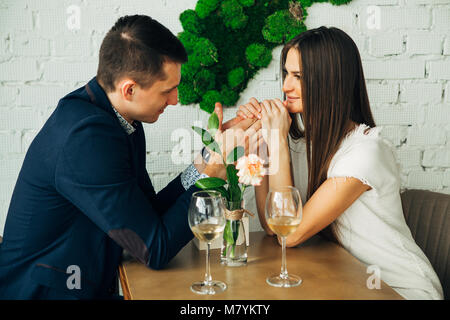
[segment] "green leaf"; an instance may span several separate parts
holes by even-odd
[[[208,129],[211,133],[212,136],[214,136],[216,132],[219,127],[219,120],[217,115],[214,111],[209,118],[208,123]]]
[[[230,194],[230,201],[237,201],[241,200],[241,190],[240,190],[238,178],[237,173],[238,171],[233,164],[229,164],[226,168],[227,174],[227,178]]]
[[[206,177],[208,178],[204,178],[197,180],[195,184],[198,188],[203,189],[211,189],[223,186],[224,185],[228,183],[224,180],[220,178],[214,177]]]
[[[194,126],[192,126],[192,128],[195,132],[201,136],[202,140],[202,142],[206,145],[208,145],[214,141],[213,137],[209,134],[209,132],[204,129]]]
[[[229,153],[226,160],[227,164],[232,164],[245,154],[245,149],[241,146],[237,146]]]
[[[219,154],[221,154],[220,146],[214,141],[214,142],[206,146],[209,148],[209,149]]]
[[[229,186],[238,186],[238,177],[237,175],[238,171],[235,166],[234,164],[228,164],[226,170],[227,168],[227,178]]]
[[[214,190],[220,192],[223,198],[227,200],[228,200],[229,195],[227,190],[222,186],[220,186],[218,187],[213,188],[210,190]]]
[[[219,146],[217,143],[208,131],[204,129],[194,126],[192,126],[192,128],[195,132],[201,136],[203,144],[209,148],[211,150],[217,153],[221,154],[221,151]]]
[[[234,239],[232,230],[231,225],[232,221],[228,220],[227,219],[226,224],[224,231],[223,236],[228,245],[230,245],[234,244]]]
[[[239,236],[239,233],[240,221],[238,220],[234,221],[232,221],[233,225],[232,230],[234,242],[237,243],[237,240]]]

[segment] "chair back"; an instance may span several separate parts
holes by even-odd
[[[443,288],[445,299],[450,299],[450,195],[424,190],[407,190],[401,193],[402,206],[406,221],[418,246],[421,248],[429,260],[440,280]]]

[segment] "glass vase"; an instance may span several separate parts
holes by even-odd
[[[227,266],[242,266],[247,264],[247,241],[244,226],[242,219],[244,215],[243,206],[243,201],[239,201],[233,202],[229,201],[225,201],[226,207],[226,211],[225,215],[226,221],[225,228],[223,234],[223,240],[221,248],[221,263]]]

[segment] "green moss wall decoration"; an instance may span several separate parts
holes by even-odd
[[[213,112],[215,102],[221,102],[226,106],[234,106],[250,80],[255,76],[259,69],[267,67],[272,59],[272,51],[275,47],[283,44],[306,30],[304,21],[307,16],[307,8],[316,2],[329,2],[334,5],[346,4],[352,0],[198,0],[194,11],[189,9],[181,13],[180,20],[184,31],[177,35],[188,51],[189,61],[182,66],[181,74],[182,78],[179,87],[179,102],[184,105],[199,103],[201,108],[209,113]]]

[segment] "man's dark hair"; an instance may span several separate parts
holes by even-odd
[[[106,35],[102,42],[99,54],[99,64],[97,74],[97,79],[104,88],[107,93],[115,90],[116,81],[126,76],[130,77],[143,88],[148,88],[157,80],[164,80],[167,76],[163,70],[163,63],[169,61],[179,63],[185,63],[187,60],[187,54],[185,48],[175,35],[160,23],[148,16],[142,15],[135,15],[121,17]]]

